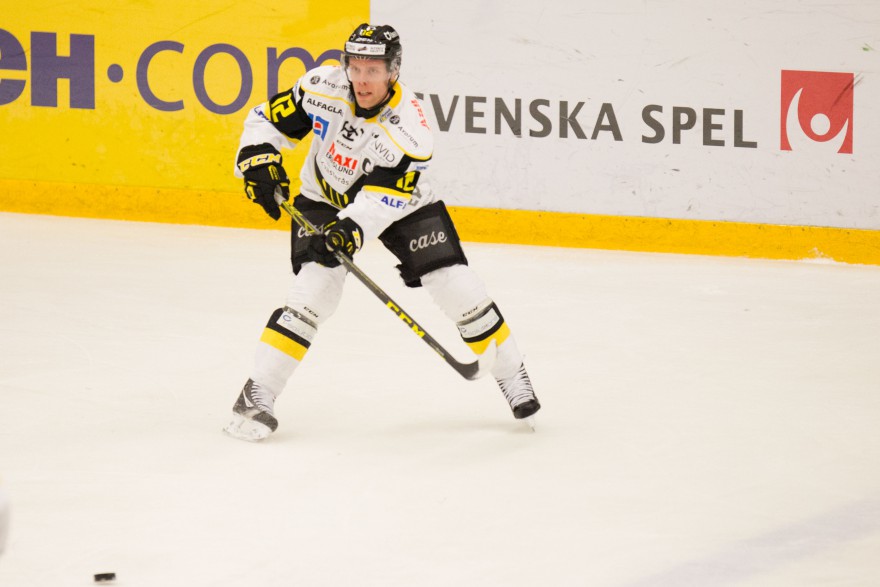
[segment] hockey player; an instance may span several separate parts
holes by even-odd
[[[324,233],[311,236],[292,222],[291,249],[293,276],[284,307],[274,310],[258,343],[253,370],[233,407],[233,418],[224,431],[238,438],[255,441],[264,439],[279,426],[273,412],[274,402],[307,352],[320,326],[337,309],[347,272],[333,253],[339,250],[352,257],[366,241],[378,238],[400,261],[398,268],[406,286],[424,287],[444,313],[457,324],[462,338],[479,355],[495,341],[498,355],[491,371],[517,419],[528,418],[541,409],[514,338],[479,277],[468,265],[452,221],[443,202],[434,196],[427,178],[434,140],[421,106],[413,92],[398,81],[403,53],[398,33],[390,25],[358,25],[345,44],[340,66],[320,66],[305,73],[292,87],[251,110],[246,118],[237,156],[236,176],[243,177],[246,195],[276,221],[282,216],[276,197],[289,199],[289,182],[279,150],[292,147],[312,132],[311,147],[300,173],[302,187],[292,204]]]

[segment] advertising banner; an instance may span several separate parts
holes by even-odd
[[[451,207],[465,240],[796,258],[807,256],[880,264],[880,34],[880,3],[843,1],[646,2],[642,0],[565,2],[345,0],[329,5],[312,0],[275,5],[197,0],[184,6],[170,1],[55,3],[39,0],[2,11],[0,32],[0,210],[229,226],[278,226],[245,200],[232,160],[246,112],[317,64],[336,63],[346,36],[361,22],[391,23],[401,34],[404,49],[402,78],[420,97],[436,138],[431,182]],[[294,192],[306,145],[283,154]]]
[[[342,0],[330,6],[311,0],[263,5],[246,2],[176,2],[157,0],[128,3],[93,0],[76,4],[37,1],[4,9],[0,18],[0,122],[2,150],[0,169],[0,209],[126,217],[120,210],[131,208],[131,218],[246,225],[261,215],[240,203],[241,184],[231,175],[242,122],[249,107],[292,85],[298,76],[317,64],[337,62],[340,47],[356,25],[369,19],[367,0]],[[289,168],[296,169],[305,149],[290,154]]]
[[[371,7],[374,20],[397,23],[404,43],[406,80],[423,94],[426,110],[437,131],[435,186],[443,188],[452,204],[493,208],[636,217],[870,229],[880,229],[880,28],[880,2],[706,2],[702,0],[543,3],[451,0],[442,5],[414,7],[403,0],[373,0]]]

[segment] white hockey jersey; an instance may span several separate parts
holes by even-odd
[[[434,199],[428,183],[423,175],[429,166],[433,150],[433,136],[420,103],[412,91],[398,82],[393,85],[393,97],[375,116],[368,118],[358,116],[345,72],[340,66],[322,66],[306,72],[291,89],[280,93],[250,111],[246,119],[239,148],[268,142],[278,149],[292,148],[309,133],[313,133],[311,147],[300,174],[302,196],[327,203],[341,210],[339,218],[350,217],[360,225],[367,239],[376,237],[391,224]]]

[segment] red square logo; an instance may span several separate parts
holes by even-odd
[[[781,70],[781,150],[814,150],[821,145],[825,149],[839,153],[853,153],[853,101],[854,73],[847,73]]]

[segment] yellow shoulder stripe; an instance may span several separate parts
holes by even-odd
[[[416,161],[427,161],[431,159],[431,155],[424,157],[420,157],[408,151],[394,139],[391,135],[389,130],[382,124],[377,125],[383,130],[390,141],[407,156]]]

